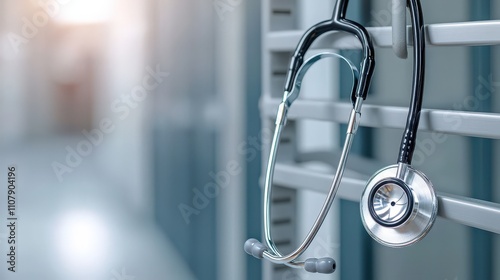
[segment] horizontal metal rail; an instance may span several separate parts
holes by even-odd
[[[421,115],[419,129],[425,131],[457,135],[487,138],[500,140],[500,114],[445,110],[435,110],[423,109]],[[289,119],[309,119],[345,123],[348,119],[352,106],[350,103],[335,102],[329,101],[297,100],[290,109],[289,115]],[[396,128],[401,129],[405,127],[405,123],[408,112],[408,108],[400,107],[369,105],[368,104],[363,106],[361,122],[360,125],[365,127],[386,128]],[[262,98],[261,110],[266,118],[274,118],[280,100],[276,99]]]
[[[439,216],[462,224],[495,233],[500,235],[500,204],[442,193],[438,193],[439,208],[438,213]],[[331,174],[316,172],[295,164],[288,164],[278,163],[275,169],[274,184],[284,187],[305,190],[310,190],[323,193],[327,192],[332,181],[333,175],[333,171]],[[338,192],[337,197],[355,202],[359,202],[362,193],[364,189],[366,180],[344,177]]]
[[[491,45],[500,44],[500,20],[492,20],[490,21],[479,21],[452,23],[432,24],[426,25],[427,45],[432,46],[468,46]],[[300,30],[288,31],[272,32],[267,34],[266,43],[266,49],[273,51],[290,51],[294,50],[301,37],[304,32]],[[351,35],[341,32],[332,32],[322,37],[314,44],[313,48],[320,49],[324,48],[347,49],[357,49],[361,48],[360,42]],[[384,48],[392,47],[392,30],[390,26],[385,27],[367,27],[369,33],[370,33],[375,46]],[[411,43],[411,38],[408,38],[408,42]]]

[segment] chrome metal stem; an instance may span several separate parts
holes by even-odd
[[[270,211],[271,197],[272,175],[274,171],[275,161],[277,149],[277,143],[283,126],[278,124],[276,128],[271,147],[271,152],[269,158],[265,184],[264,197],[264,228],[265,240],[268,251],[263,252],[263,257],[275,263],[284,264],[289,264],[305,252],[312,242],[317,234],[323,223],[333,202],[340,185],[354,137],[358,127],[361,114],[360,113],[363,101],[362,98],[358,98],[351,113],[349,120],[349,124],[347,133],[339,163],[330,190],[318,216],[315,221],[311,229],[299,247],[291,253],[287,255],[281,254],[272,240],[270,229]],[[293,266],[303,266],[302,261],[290,264]]]
[[[397,178],[400,179],[404,181],[406,174],[408,170],[409,165],[404,163],[398,163],[398,167],[396,175]]]

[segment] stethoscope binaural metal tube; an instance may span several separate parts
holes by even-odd
[[[248,240],[245,245],[245,251],[254,256],[260,258],[265,258],[275,263],[284,264],[291,267],[300,268],[304,267],[307,271],[321,272],[326,273],[333,272],[335,263],[332,259],[325,258],[321,259],[309,259],[305,261],[295,261],[309,246],[319,230],[332,204],[341,181],[350,148],[359,123],[360,115],[363,99],[359,97],[353,107],[349,120],[346,138],[338,168],[329,193],[313,226],[299,247],[291,253],[285,256],[280,253],[273,241],[271,233],[271,212],[270,210],[274,169],[278,150],[280,136],[283,128],[286,123],[286,118],[289,107],[298,96],[303,77],[309,68],[317,61],[324,58],[333,57],[337,57],[342,59],[348,63],[352,71],[353,87],[355,88],[358,83],[359,78],[359,74],[356,68],[349,60],[335,53],[321,53],[314,56],[304,63],[297,73],[296,80],[291,93],[285,92],[283,100],[279,107],[276,122],[276,126],[272,141],[266,172],[264,188],[263,210],[264,216],[264,235],[265,246],[256,240],[252,239]]]
[[[308,272],[331,273],[335,270],[335,261],[330,258],[317,259],[313,258],[303,261],[297,261],[297,258],[305,252],[315,237],[324,221],[333,202],[341,181],[353,139],[357,129],[361,115],[361,108],[368,91],[374,68],[374,49],[370,38],[365,28],[355,22],[345,19],[345,15],[349,0],[338,0],[331,20],[321,22],[307,30],[301,39],[291,60],[286,82],[283,100],[279,107],[276,122],[276,127],[272,142],[266,171],[263,206],[264,220],[264,244],[254,239],[249,239],[245,244],[245,252],[258,258],[264,258],[272,262],[282,264],[296,268],[303,268]],[[285,124],[288,109],[299,94],[302,78],[313,63],[322,58],[331,56],[338,56],[348,63],[353,72],[353,88],[351,94],[351,99],[353,106],[349,119],[346,139],[343,148],[339,164],[329,192],[320,212],[308,234],[298,248],[289,254],[283,255],[274,244],[271,233],[271,210],[272,180],[281,131]],[[362,45],[364,58],[361,63],[361,76],[357,71],[353,64],[345,58],[333,53],[325,53],[314,56],[304,63],[304,57],[308,49],[318,37],[327,32],[342,31],[352,34],[358,38]]]
[[[369,179],[360,201],[360,211],[364,227],[375,240],[384,245],[392,247],[402,247],[414,244],[426,236],[433,225],[437,215],[438,201],[431,182],[422,172],[415,169],[411,166],[413,154],[415,148],[423,97],[425,68],[425,39],[423,18],[420,0],[408,0],[413,28],[413,56],[414,62],[411,100],[406,125],[400,146],[397,164],[381,169]]]
[[[272,240],[270,229],[270,213],[269,208],[271,201],[271,190],[272,180],[271,176],[266,176],[266,184],[264,202],[264,211],[265,215],[264,224],[265,239],[267,247],[271,249],[272,253],[267,251],[263,253],[263,257],[276,263],[286,264],[298,258],[309,246],[319,230],[327,215],[340,185],[350,149],[359,123],[360,113],[363,101],[360,97],[357,101],[351,113],[346,137],[339,164],[330,190],[320,212],[313,225],[313,226],[300,246],[293,252],[286,256],[282,256]],[[272,174],[275,163],[275,159],[270,160],[268,174]],[[276,148],[273,148],[273,153],[276,153]],[[278,135],[281,133],[279,132],[274,135]]]

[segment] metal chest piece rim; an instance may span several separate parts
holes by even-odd
[[[372,238],[383,245],[396,248],[410,246],[425,237],[432,227],[437,216],[438,202],[431,181],[421,172],[414,169],[410,166],[406,166],[404,174],[397,176],[398,169],[398,165],[392,165],[381,170],[371,177],[366,186],[361,198],[360,209],[364,227]]]

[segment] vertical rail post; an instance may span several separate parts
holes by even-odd
[[[493,155],[493,141],[489,139],[472,138],[470,141],[471,161],[471,170],[470,185],[472,186],[471,195],[474,198],[491,201],[493,194],[493,180],[492,175]],[[471,279],[493,279],[493,241],[492,234],[478,229],[471,229],[471,253],[472,262]],[[488,81],[492,72],[491,59],[491,47],[474,47],[471,49],[472,77],[472,92],[476,95],[479,88],[483,91],[489,91],[490,88],[480,88],[480,79],[484,79]],[[491,0],[471,1],[471,20],[490,20],[490,16]],[[489,112],[492,110],[492,94],[489,99],[474,99],[478,104],[478,111]]]

